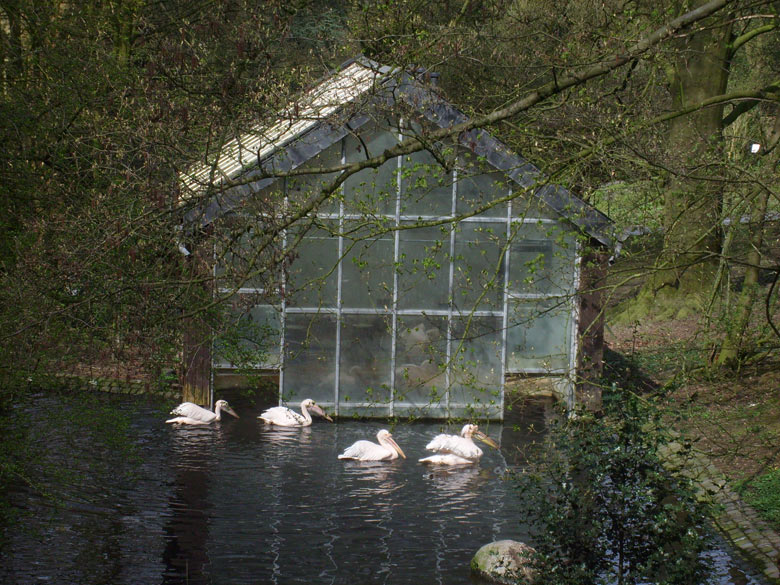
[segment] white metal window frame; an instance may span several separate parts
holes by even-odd
[[[453,318],[458,316],[451,301],[447,309],[416,310],[398,309],[398,272],[393,270],[393,291],[392,308],[387,310],[344,308],[342,301],[342,269],[344,250],[344,236],[338,235],[338,253],[336,305],[331,307],[290,307],[282,294],[280,305],[276,305],[280,315],[280,338],[276,363],[257,364],[257,369],[279,370],[280,404],[285,402],[284,391],[286,331],[286,314],[332,314],[336,316],[336,325],[333,402],[320,401],[323,405],[333,408],[338,416],[341,404],[339,388],[341,353],[341,333],[343,316],[359,314],[390,316],[391,321],[390,393],[389,404],[381,403],[381,409],[391,416],[396,415],[396,406],[400,410],[411,407],[411,403],[395,402],[398,318],[406,316],[438,316],[447,318],[446,361],[451,363],[453,347]],[[578,342],[576,332],[578,308],[573,296],[579,285],[580,273],[579,267],[581,251],[578,243],[574,258],[570,325],[568,367],[555,369],[543,368],[508,368],[507,361],[509,318],[509,304],[512,299],[540,299],[562,298],[560,294],[514,293],[509,291],[511,246],[507,245],[504,256],[503,307],[501,311],[489,310],[474,310],[466,314],[472,317],[489,317],[500,318],[502,322],[500,363],[502,368],[498,409],[503,413],[505,374],[520,374],[557,376],[566,380],[565,400],[570,408],[574,407],[573,374]],[[457,217],[458,169],[452,170],[451,211],[450,216],[401,215],[401,188],[403,157],[398,156],[396,173],[395,214],[382,216],[393,219],[396,228],[404,222],[453,220]],[[513,201],[509,199],[505,216],[473,216],[458,220],[457,224],[505,224],[507,244],[512,236],[512,227],[518,224],[560,224],[560,220],[537,217],[513,217]],[[362,215],[345,213],[344,197],[341,197],[338,213],[317,213],[316,218],[336,221],[342,233],[345,221],[362,219]],[[451,300],[454,284],[456,230],[450,228],[449,239],[448,293]],[[466,409],[469,404],[450,402],[451,367],[445,369],[446,402],[443,406],[448,416],[453,409]],[[243,287],[236,290],[222,287],[217,289],[217,293],[266,294],[266,290],[261,288]],[[398,263],[400,256],[400,230],[395,229],[393,239],[393,262]],[[212,367],[227,370],[234,369],[232,364],[219,361],[215,355]],[[350,402],[349,408],[371,408],[377,403]],[[346,163],[345,139],[341,139],[341,162]],[[283,178],[284,206],[288,206],[287,183]],[[287,233],[283,234],[283,245],[287,244]],[[505,195],[510,195],[512,190],[507,190]]]

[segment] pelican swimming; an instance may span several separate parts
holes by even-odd
[[[491,446],[498,449],[498,444],[492,439],[479,430],[478,426],[473,424],[466,424],[461,431],[460,436],[443,434],[438,435],[426,446],[426,450],[435,451],[437,454],[418,460],[424,463],[451,465],[459,465],[472,464],[478,462],[484,452],[476,445],[472,439],[474,437]]]
[[[403,458],[407,458],[403,451],[393,438],[389,431],[382,429],[376,435],[379,444],[374,443],[367,440],[360,440],[356,442],[339,455],[337,459],[352,459],[362,461],[373,461],[392,460],[397,459],[399,455]]]
[[[215,408],[214,412],[190,402],[185,402],[175,407],[170,413],[178,416],[164,422],[171,423],[195,425],[202,425],[221,420],[221,412],[226,412],[239,419],[239,416],[225,400],[218,400],[215,404]]]
[[[306,427],[312,425],[312,419],[309,410],[331,422],[333,420],[311,399],[305,399],[300,403],[301,415],[289,408],[280,406],[267,409],[258,417],[268,424],[286,427]]]

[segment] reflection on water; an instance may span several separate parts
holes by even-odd
[[[281,427],[263,424],[258,428],[261,434],[261,440],[280,448],[284,448],[288,446],[294,449],[299,448],[310,443],[312,439],[312,426],[299,428]]]
[[[436,496],[436,500],[451,507],[464,507],[480,493],[482,492],[485,482],[493,479],[492,474],[485,472],[478,466],[457,466],[450,467],[433,468],[426,476],[429,491]]]
[[[345,477],[353,481],[356,487],[353,495],[358,499],[364,492],[369,498],[388,494],[403,487],[405,483],[397,483],[395,467],[403,464],[402,459],[388,462],[375,462],[343,461]]]
[[[34,410],[31,438],[38,436],[48,465],[64,462],[79,469],[75,477],[48,477],[60,508],[22,488],[14,497],[30,513],[25,524],[7,538],[0,567],[0,583],[115,584],[317,584],[470,584],[469,562],[475,551],[489,541],[507,538],[524,540],[523,506],[503,471],[523,448],[524,434],[493,423],[483,429],[502,442],[502,452],[487,448],[480,465],[451,468],[429,467],[418,463],[428,441],[444,429],[439,423],[398,424],[390,430],[410,459],[382,463],[337,460],[338,453],[358,439],[374,439],[380,423],[350,421],[333,424],[318,420],[309,428],[287,429],[265,426],[250,412],[240,412],[242,418],[206,427],[174,427],[164,424],[164,411],[154,405],[114,397],[128,413],[126,433],[131,449],[121,449],[89,431],[89,420],[61,416],[63,408],[53,397],[43,397]],[[718,553],[722,578],[717,583],[730,583],[728,556]],[[59,423],[53,428],[48,412],[57,412]]]

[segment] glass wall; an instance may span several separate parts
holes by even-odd
[[[238,296],[261,299],[246,314],[278,333],[266,349],[263,366],[280,369],[281,402],[293,404],[310,397],[338,415],[502,418],[505,373],[569,376],[574,353],[572,296],[576,287],[576,238],[552,212],[514,189],[508,178],[488,167],[475,155],[438,145],[435,157],[428,150],[389,160],[377,169],[366,169],[346,179],[340,190],[293,228],[279,245],[284,268],[275,294],[243,285]],[[398,122],[375,121],[330,147],[307,164],[313,167],[363,160],[381,153],[401,140]],[[287,210],[298,210],[315,200],[326,177],[304,175],[279,181],[275,187]],[[239,245],[250,248],[258,239],[249,234]],[[223,367],[230,361],[218,351],[217,359]],[[230,272],[218,266],[217,274]]]

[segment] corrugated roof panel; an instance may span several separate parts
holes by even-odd
[[[384,73],[357,60],[328,80],[317,86],[301,99],[280,113],[280,120],[272,126],[258,125],[245,134],[225,144],[219,157],[215,162],[195,166],[180,177],[185,188],[193,192],[202,191],[209,183],[213,174],[215,183],[234,178],[246,168],[255,164],[278,148],[300,135],[373,87],[376,80]]]

